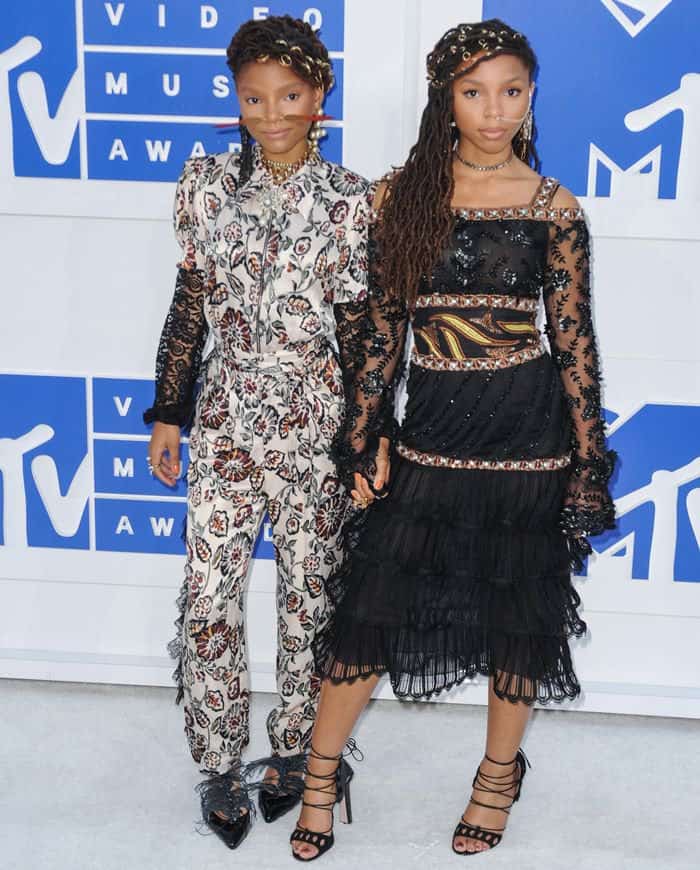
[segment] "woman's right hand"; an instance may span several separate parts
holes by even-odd
[[[351,496],[356,505],[364,509],[377,497],[383,497],[383,495],[377,496],[375,491],[380,491],[389,484],[390,470],[390,455],[389,451],[390,443],[389,439],[382,436],[379,440],[379,447],[375,458],[376,472],[373,482],[374,491],[365,478],[357,472],[354,475],[355,488],[351,491]]]
[[[180,471],[180,427],[176,425],[163,423],[158,421],[154,423],[148,450],[148,459],[153,475],[167,486],[174,487],[179,477]]]

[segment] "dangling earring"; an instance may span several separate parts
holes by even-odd
[[[323,129],[320,121],[317,120],[312,123],[308,136],[309,143],[308,147],[309,155],[312,159],[320,159],[319,141],[325,134],[325,130]],[[315,114],[320,114],[320,107],[316,107]]]
[[[520,152],[518,156],[521,160],[526,161],[530,143],[532,139],[534,119],[531,106],[520,130]]]

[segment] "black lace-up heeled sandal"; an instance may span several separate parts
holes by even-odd
[[[485,774],[479,767],[472,783],[473,790],[487,795],[494,794],[509,797],[511,789],[516,788],[510,803],[507,807],[498,806],[470,797],[469,803],[489,809],[497,810],[508,817],[514,803],[520,799],[522,783],[530,763],[522,750],[518,750],[516,757],[510,762],[499,762],[485,755],[485,759],[491,763],[500,767],[513,767],[512,771],[499,775]],[[481,841],[491,849],[499,845],[503,837],[505,827],[489,829],[467,822],[463,815],[454,832],[452,844],[453,851],[460,855],[473,855],[485,850],[459,850],[455,848],[454,840],[459,837]]]
[[[334,804],[339,803],[339,818],[342,823],[349,825],[352,821],[352,812],[350,796],[350,783],[354,774],[350,765],[341,754],[329,757],[317,752],[312,745],[305,768],[305,777],[311,777],[323,783],[317,787],[305,786],[307,790],[319,794],[321,802],[310,803],[302,799],[302,806],[328,811],[331,823],[329,830],[321,832],[312,831],[298,824],[290,838],[290,843],[304,843],[314,847],[318,850],[313,856],[305,857],[292,851],[294,859],[306,862],[315,860],[334,846],[333,819]],[[312,759],[322,761],[336,761],[338,764],[334,772],[326,774],[312,773],[309,769],[309,763]],[[356,757],[363,757],[352,740],[348,743],[349,753]]]

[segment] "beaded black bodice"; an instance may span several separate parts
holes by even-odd
[[[341,349],[352,378],[344,457],[353,469],[364,470],[373,458],[378,435],[393,433],[389,424],[408,320],[412,325],[414,340],[406,413],[399,432],[393,427],[396,444],[411,458],[429,456],[428,462],[456,467],[559,468],[571,457],[570,485],[563,516],[566,527],[573,537],[598,533],[612,524],[614,512],[607,486],[615,458],[606,448],[600,396],[600,366],[591,313],[588,230],[581,209],[557,209],[550,204],[558,185],[553,179],[543,179],[534,201],[527,207],[502,209],[470,209],[456,212],[452,240],[435,267],[431,281],[424,281],[412,312],[375,286],[371,287],[371,307],[346,327]],[[543,304],[549,356],[535,321]],[[531,465],[545,459],[550,465]]]

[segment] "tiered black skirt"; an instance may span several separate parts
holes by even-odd
[[[345,562],[328,586],[336,613],[326,632],[317,639],[315,652],[320,673],[336,682],[387,672],[397,697],[426,698],[479,674],[493,677],[495,692],[502,698],[529,703],[574,698],[581,692],[570,657],[569,638],[582,635],[587,628],[576,611],[581,601],[571,582],[569,551],[558,522],[569,471],[500,471],[435,468],[394,457],[390,494],[350,521]]]

